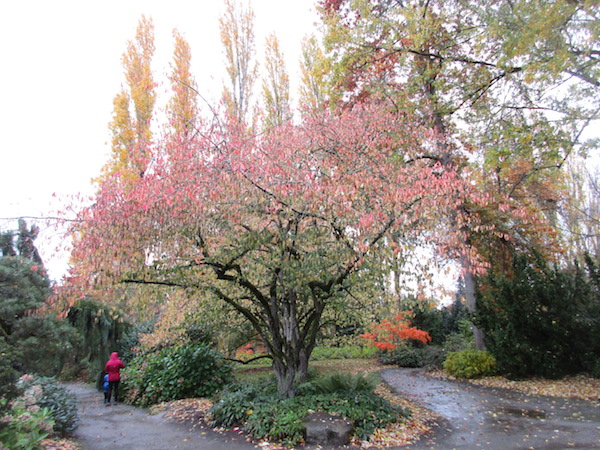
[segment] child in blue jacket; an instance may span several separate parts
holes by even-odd
[[[106,373],[103,378],[103,382],[104,402],[105,406],[110,406],[110,393],[109,388],[108,373]]]

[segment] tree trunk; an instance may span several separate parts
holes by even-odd
[[[292,398],[295,394],[295,388],[296,368],[280,360],[274,360],[273,366],[277,381],[278,392],[282,397],[287,398]]]
[[[468,261],[466,261],[466,257],[463,257],[462,264],[465,271],[463,276],[465,291],[466,304],[467,310],[471,313],[476,313],[475,281],[474,277],[470,269],[470,265]],[[486,350],[482,331],[474,325],[472,325],[473,333],[474,333],[475,345],[478,350]]]
[[[308,381],[308,370],[309,352],[303,348],[300,352],[298,368],[298,381],[302,383]]]

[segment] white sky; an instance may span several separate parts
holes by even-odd
[[[128,41],[134,38],[138,22],[143,13],[154,20],[156,52],[153,69],[157,75],[166,74],[172,54],[172,29],[177,28],[190,44],[192,51],[192,69],[201,93],[208,99],[216,99],[221,95],[224,61],[217,22],[223,10],[223,2],[218,0],[107,0],[100,2],[81,0],[0,0],[0,59],[3,63],[0,75],[0,229],[16,229],[16,223],[1,218],[50,215],[55,207],[54,192],[60,198],[80,192],[91,194],[91,179],[97,176],[108,155],[109,125],[112,113],[112,101],[124,80],[121,58]],[[265,36],[273,31],[277,34],[288,63],[294,93],[297,89],[297,75],[301,41],[304,36],[315,32],[316,15],[312,0],[251,0],[256,18],[255,26],[259,64]],[[59,279],[66,269],[66,256],[53,254],[56,243],[50,244],[46,241],[54,232],[42,229],[46,233],[36,241],[52,278]]]

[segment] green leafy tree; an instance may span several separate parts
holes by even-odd
[[[4,336],[10,336],[18,326],[18,322],[23,319],[28,312],[32,312],[44,304],[44,302],[51,292],[48,278],[37,263],[19,256],[0,258],[0,328]]]
[[[432,134],[431,144],[420,157],[445,170],[458,170],[473,181],[486,201],[478,207],[457,197],[457,209],[440,224],[445,228],[460,228],[467,252],[457,252],[456,258],[464,269],[467,304],[472,311],[475,307],[475,275],[492,262],[510,265],[512,252],[536,248],[550,253],[556,249],[555,231],[551,226],[563,194],[560,183],[560,168],[575,148],[583,148],[582,132],[598,115],[598,60],[596,56],[598,40],[598,9],[595,3],[560,1],[499,1],[491,8],[488,2],[440,1],[422,1],[322,0],[320,4],[324,24],[326,51],[333,67],[333,101],[351,103],[368,96],[381,95],[396,99],[408,98]],[[478,346],[482,347],[482,336],[477,332]]]
[[[35,373],[42,376],[57,376],[64,372],[62,370],[72,365],[75,350],[80,344],[81,337],[73,327],[65,320],[57,320],[53,314],[36,315],[26,316],[19,320],[11,336],[11,340],[17,352],[21,356],[19,365],[22,372],[27,373]]]
[[[49,280],[38,252],[33,243],[39,231],[36,226],[28,227],[24,220],[20,220],[16,250],[12,246],[12,237],[5,238],[5,247],[3,253],[11,256],[0,257],[0,332],[12,356],[13,366],[23,372],[34,372],[43,375],[58,375],[71,354],[79,338],[73,329],[65,321],[57,320],[54,315],[39,311],[52,293]]]

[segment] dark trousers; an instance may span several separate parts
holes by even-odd
[[[118,401],[119,387],[120,379],[116,381],[109,381],[108,401],[109,403],[111,399],[111,395],[116,403]]]
[[[110,396],[109,391],[104,391],[104,403],[108,403],[109,402],[109,398]]]

